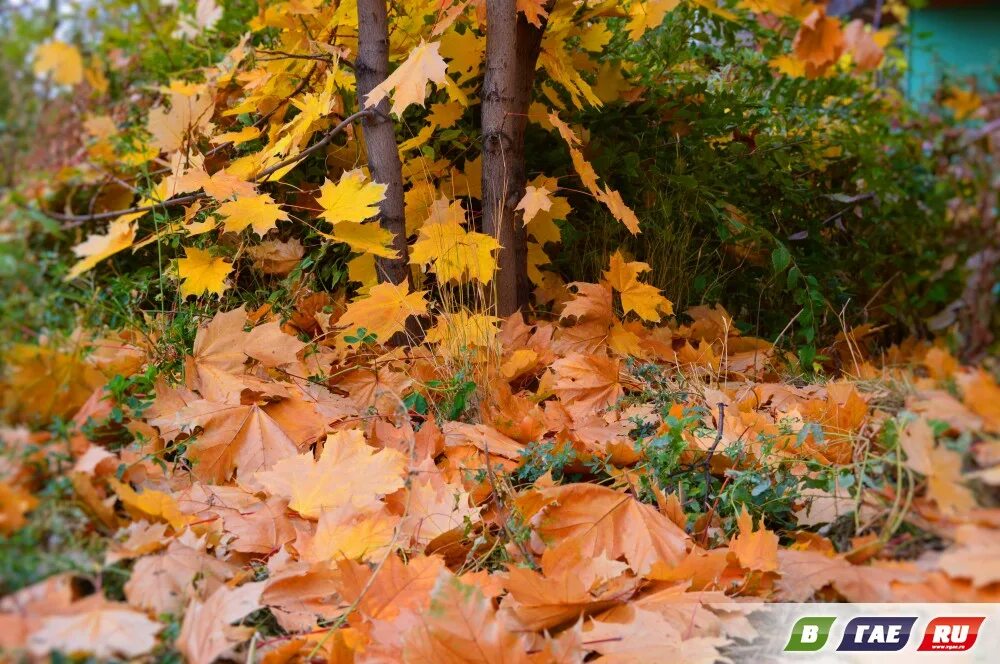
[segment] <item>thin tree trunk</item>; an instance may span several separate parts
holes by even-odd
[[[519,212],[514,209],[524,193],[526,182],[524,143],[528,109],[531,102],[537,60],[546,23],[543,18],[542,26],[534,26],[516,11],[516,0],[487,0],[487,27],[486,70],[482,93],[483,167],[483,231],[495,236],[501,245],[495,286],[497,315],[505,317],[527,306],[530,285],[527,275],[527,235]],[[550,11],[555,2],[551,0],[545,5]]]
[[[523,159],[523,132],[517,132],[518,123],[514,114],[518,88],[516,0],[486,0],[487,30],[485,73],[481,97],[482,101],[481,116],[483,143],[482,167],[483,211],[483,231],[497,238],[502,248],[498,255],[498,269],[494,279],[496,314],[502,317],[508,316],[527,304],[526,253],[524,231],[517,222],[514,209],[519,199],[517,187],[518,172],[523,171],[523,165],[517,166]]]
[[[379,220],[382,227],[393,234],[392,246],[398,254],[397,258],[377,258],[377,270],[379,281],[397,284],[408,282],[410,273],[406,240],[402,173],[393,124],[389,116],[389,101],[385,99],[375,107],[376,113],[365,117],[362,122],[363,133],[372,179],[387,186],[385,198],[380,204]],[[388,76],[388,56],[389,44],[386,0],[357,0],[358,22],[358,52],[355,67],[359,105],[363,104],[368,94]]]

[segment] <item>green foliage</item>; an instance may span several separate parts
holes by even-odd
[[[588,154],[600,174],[607,174],[637,208],[644,234],[634,238],[582,196],[573,203],[579,209],[564,232],[564,247],[557,265],[575,279],[596,279],[610,252],[623,244],[653,268],[654,281],[682,310],[689,305],[721,303],[752,333],[770,339],[781,338],[797,349],[802,370],[809,372],[820,358],[818,349],[846,324],[888,321],[893,338],[924,331],[924,320],[960,294],[961,281],[936,274],[950,242],[943,186],[932,155],[923,150],[920,118],[910,116],[892,87],[892,67],[881,72],[887,81],[877,88],[864,76],[840,74],[814,80],[781,76],[767,62],[788,46],[779,35],[760,26],[750,27],[765,50],[747,48],[744,28],[689,8],[672,11],[661,28],[621,51],[621,64],[647,91],[639,103],[614,103],[579,117],[592,136]],[[550,147],[528,150],[531,155],[559,148],[545,135],[530,135]]]

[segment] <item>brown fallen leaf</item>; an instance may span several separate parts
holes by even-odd
[[[253,630],[247,627],[239,627],[232,624],[261,607],[260,600],[266,581],[245,584],[236,588],[220,586],[205,601],[195,600],[187,607],[176,644],[177,648],[191,664],[210,664],[247,638]]]
[[[646,574],[654,564],[659,563],[676,566],[685,555],[688,541],[687,534],[653,507],[639,502],[630,496],[599,485],[581,483],[564,485],[533,492],[522,496],[518,501],[523,517],[532,525],[538,548],[572,539],[576,541],[584,555],[595,556],[603,555],[613,560],[623,557],[638,575]]]
[[[37,656],[43,656],[55,651],[70,654],[88,654],[100,659],[110,659],[116,657],[134,658],[150,652],[156,646],[156,636],[164,626],[150,619],[146,615],[123,604],[103,602],[86,608],[82,606],[72,614],[52,616],[44,619],[41,625],[31,636],[28,643],[31,653]]]

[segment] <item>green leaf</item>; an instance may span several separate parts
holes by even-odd
[[[791,256],[787,249],[783,245],[779,245],[771,254],[772,265],[776,274],[781,274],[788,268],[791,263]]]

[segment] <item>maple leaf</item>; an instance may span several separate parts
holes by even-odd
[[[827,16],[824,8],[820,5],[804,19],[793,41],[793,50],[796,56],[806,64],[806,75],[812,78],[819,76],[839,59],[845,47],[845,39],[838,20]]]
[[[231,624],[262,607],[259,600],[267,582],[248,583],[236,588],[220,586],[203,602],[195,599],[187,608],[175,646],[191,664],[210,664],[248,637],[254,630],[249,627],[235,627]]]
[[[293,238],[285,242],[278,240],[268,240],[248,249],[248,253],[254,260],[255,267],[265,274],[284,276],[291,272],[298,264],[304,255],[304,247],[298,239]]]
[[[729,544],[730,551],[735,554],[741,566],[747,569],[764,572],[774,571],[778,569],[778,545],[779,541],[777,535],[762,526],[758,530],[754,531],[752,518],[745,506],[738,517],[739,533],[732,538]]]
[[[542,19],[548,17],[549,13],[545,8],[546,0],[517,0],[516,5],[517,11],[523,14],[528,22],[537,27],[542,27]]]
[[[266,367],[275,367],[296,362],[298,358],[298,353],[308,346],[294,336],[283,331],[278,321],[273,321],[253,328],[246,336],[242,350],[245,355],[257,360]]]
[[[326,422],[313,403],[300,398],[289,397],[265,404],[198,400],[177,412],[176,417],[187,431],[203,429],[188,451],[188,458],[194,462],[193,475],[204,481],[222,482],[228,480],[236,469],[240,478],[245,481],[252,477],[256,471],[268,469],[283,459],[296,455],[304,447],[318,438],[325,429]]]
[[[608,187],[604,187],[597,195],[597,199],[604,204],[614,217],[624,225],[634,235],[641,233],[638,218],[635,213],[624,201],[619,192]]]
[[[284,629],[290,632],[306,631],[316,627],[317,616],[330,620],[336,617],[340,599],[337,594],[339,575],[335,568],[325,564],[292,563],[277,570],[275,563],[279,554],[271,559],[269,566],[269,576],[266,587],[261,597],[262,603],[268,607]]]
[[[395,531],[400,517],[390,515],[383,510],[359,511],[354,505],[346,504],[334,509],[324,509],[319,519],[315,535],[304,540],[302,555],[303,559],[310,562],[328,562],[345,559],[362,561],[379,560],[385,557],[388,548],[393,541]]]
[[[515,209],[523,211],[523,222],[526,226],[541,211],[547,211],[551,209],[553,202],[550,196],[551,192],[544,187],[536,187],[532,185],[528,185],[525,189],[525,193],[517,205]]]
[[[595,614],[628,600],[636,591],[639,578],[624,574],[629,567],[623,563],[610,560],[603,556],[584,556],[575,540],[568,540],[563,544],[545,551],[542,562],[544,574],[522,567],[512,567],[507,571],[504,585],[509,593],[501,604],[500,613],[515,621],[524,630],[536,631],[570,623],[582,615]]]
[[[152,523],[142,520],[133,522],[116,534],[116,539],[110,545],[105,555],[105,564],[110,565],[122,560],[127,560],[157,551],[167,545],[169,539],[167,535],[168,523]],[[120,537],[124,533],[126,538],[121,542]]]
[[[219,312],[205,325],[200,327],[196,335],[190,364],[193,365],[194,372],[188,372],[187,378],[190,386],[200,392],[202,396],[215,401],[224,401],[228,398],[238,394],[245,386],[236,374],[242,373],[247,358],[243,351],[243,346],[246,335],[243,328],[247,321],[245,309],[241,307],[225,312]]]
[[[391,449],[377,450],[367,445],[362,431],[350,430],[329,434],[318,460],[314,460],[311,453],[300,454],[277,462],[271,470],[256,473],[256,479],[272,494],[287,498],[291,509],[308,518],[318,519],[324,510],[333,510],[345,506],[360,510],[376,506],[380,497],[402,487],[406,459],[400,452]]]
[[[209,251],[185,246],[185,257],[177,260],[177,271],[182,281],[179,291],[183,299],[192,295],[200,296],[207,292],[216,295],[220,295],[229,287],[225,279],[232,271],[233,265],[221,257],[212,256]]]
[[[976,506],[976,500],[971,491],[965,487],[961,476],[962,460],[961,455],[942,446],[936,446],[934,440],[934,432],[925,419],[918,419],[906,426],[899,434],[899,443],[906,455],[906,466],[916,472],[926,476],[928,480],[928,494],[939,506],[945,512],[955,513],[970,510]]]
[[[250,226],[258,236],[263,236],[270,230],[276,228],[277,221],[288,221],[288,214],[267,194],[260,194],[255,196],[243,197],[222,203],[216,212],[225,219],[224,230],[228,232],[240,232]]]
[[[471,495],[460,485],[447,483],[440,479],[437,473],[431,473],[428,481],[416,482],[411,485],[407,501],[408,509],[407,516],[401,527],[414,542],[423,545],[448,532],[465,527],[467,523],[475,523],[479,521],[482,508],[472,506]]]
[[[619,362],[614,359],[597,355],[588,355],[573,353],[552,363],[552,370],[557,378],[552,389],[573,413],[597,412],[614,404],[624,393],[619,377]]]
[[[635,2],[631,4],[629,10],[630,18],[628,24],[629,36],[633,41],[637,40],[647,31],[657,27],[662,23],[667,13],[679,6],[681,0],[646,0],[642,2]]]
[[[676,566],[684,556],[688,539],[686,533],[654,508],[639,502],[630,496],[599,485],[580,483],[549,488],[523,495],[517,501],[525,518],[529,520],[535,533],[545,541],[563,542],[571,539],[578,543],[582,555],[594,557],[603,555],[612,560],[624,556],[630,568],[640,575],[647,573],[654,564],[659,563]]]
[[[82,57],[75,46],[59,40],[53,40],[39,46],[35,51],[34,73],[40,77],[51,72],[53,81],[60,85],[75,85],[81,82],[84,74]]]
[[[133,245],[136,229],[132,221],[124,217],[111,222],[108,226],[104,234],[92,234],[83,242],[73,247],[73,251],[80,259],[71,268],[65,277],[67,281],[75,278],[94,267],[103,260]]]
[[[336,324],[344,330],[338,337],[345,344],[351,344],[345,338],[353,335],[362,328],[379,342],[385,343],[395,334],[404,330],[407,319],[411,316],[421,316],[426,314],[428,303],[424,296],[426,291],[410,292],[406,284],[396,285],[387,282],[371,288],[367,297],[356,300],[349,304],[346,310]]]
[[[459,355],[462,351],[472,348],[488,348],[496,337],[498,324],[500,320],[494,316],[461,310],[455,313],[449,313],[440,315],[435,326],[427,332],[425,339],[428,343],[439,343],[452,355]]]
[[[123,588],[128,603],[138,608],[151,611],[155,615],[181,613],[189,598],[210,594],[238,571],[237,567],[208,555],[204,551],[179,541],[173,541],[165,552],[142,558],[135,563],[130,577]]]
[[[420,229],[418,239],[410,250],[410,263],[420,265],[430,264],[430,270],[436,274],[441,281],[454,281],[460,283],[476,280],[483,284],[490,283],[496,270],[496,259],[493,252],[501,247],[494,237],[474,231],[468,231],[456,223],[434,223],[425,225]]]
[[[183,193],[203,189],[205,193],[219,201],[224,201],[231,198],[238,197],[253,198],[257,193],[256,186],[252,183],[245,180],[224,170],[218,171],[211,176],[202,168],[192,168],[176,179],[173,190],[174,194]]]
[[[844,30],[844,39],[847,50],[851,53],[856,66],[856,70],[860,72],[871,71],[879,67],[884,57],[883,49],[878,44],[871,33],[866,27],[863,21],[858,18],[849,23]]]
[[[128,485],[113,479],[108,481],[118,495],[126,509],[143,517],[165,521],[177,532],[183,530],[188,521],[187,517],[181,513],[175,499],[170,495],[157,490],[147,489],[141,493],[137,493]]]
[[[156,645],[156,636],[164,626],[150,619],[146,615],[123,604],[106,602],[100,603],[79,602],[84,606],[69,606],[69,615],[45,617],[40,627],[31,635],[28,643],[30,651],[37,656],[46,656],[54,651],[71,655],[83,653],[89,654],[101,660],[109,660],[116,657],[135,658],[150,652]]]
[[[953,87],[947,91],[947,94],[941,105],[951,109],[954,113],[957,120],[965,120],[972,116],[983,104],[982,97],[974,90],[965,90]]]
[[[197,134],[211,134],[213,127],[211,120],[215,108],[213,96],[206,90],[192,95],[181,92],[173,92],[169,95],[170,103],[169,111],[162,106],[152,108],[148,114],[146,128],[152,137],[151,145],[157,150],[168,153],[184,149],[190,140]]]
[[[530,661],[522,637],[502,624],[498,618],[491,601],[477,589],[463,584],[449,573],[444,572],[439,577],[431,598],[431,610],[415,616],[417,623],[404,637],[404,657],[406,661],[443,662],[469,661],[468,654],[475,653],[475,661],[486,663],[526,664]]]
[[[393,91],[393,102],[391,111],[399,117],[411,103],[423,106],[426,95],[426,87],[429,81],[440,85],[447,79],[447,65],[439,52],[440,43],[421,40],[401,65],[381,83],[371,90],[364,103],[366,108],[374,108]]]
[[[335,226],[332,234],[320,234],[325,238],[346,244],[355,252],[368,255],[389,258],[396,258],[400,254],[390,246],[393,240],[393,234],[376,223],[340,223]]]
[[[585,646],[603,655],[600,659],[611,662],[682,661],[697,664],[711,664],[722,659],[721,647],[729,643],[728,639],[717,637],[695,637],[687,638],[663,616],[655,612],[631,606],[628,611],[628,618],[619,622],[595,620],[586,627],[583,633],[584,644],[594,644]]]
[[[388,557],[377,574],[369,566],[346,560],[338,561],[339,576],[337,580],[341,594],[347,602],[358,602],[358,611],[369,619],[386,621],[394,619],[403,612],[417,612],[429,605],[431,593],[444,570],[444,559],[437,556],[421,556],[412,557],[406,562],[395,556]]]
[[[673,307],[671,302],[661,295],[658,288],[638,282],[638,275],[651,269],[648,264],[641,262],[626,262],[620,251],[616,251],[611,257],[609,270],[604,273],[604,277],[614,289],[620,293],[623,308],[626,313],[634,312],[646,321],[658,322],[663,316],[673,314]]]
[[[359,169],[343,172],[336,185],[327,179],[321,189],[317,201],[324,211],[320,216],[332,224],[336,225],[342,222],[350,222],[359,223],[378,214],[378,205],[385,197],[386,185],[373,182],[365,182],[364,173]]]

